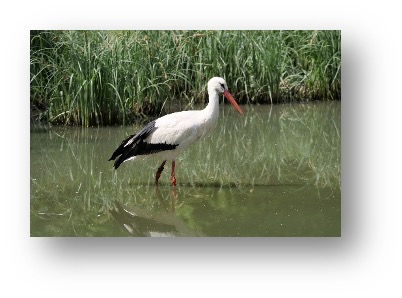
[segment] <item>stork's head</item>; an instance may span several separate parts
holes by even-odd
[[[230,93],[226,82],[223,78],[219,77],[214,77],[208,81],[208,93],[210,94],[214,92],[220,94],[224,93],[223,94],[225,97],[233,106],[240,114],[244,115],[243,111],[240,108]]]
[[[208,83],[208,91],[212,91],[212,90],[219,93],[220,94],[224,92],[224,91],[229,89],[228,88],[226,81],[223,78],[219,77],[214,77],[210,79]]]

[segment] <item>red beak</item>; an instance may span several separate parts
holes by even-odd
[[[242,115],[244,115],[243,111],[241,109],[238,105],[235,100],[232,96],[229,91],[227,91],[227,90],[223,92],[224,95],[237,111]]]

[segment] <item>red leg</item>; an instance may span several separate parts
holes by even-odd
[[[175,174],[174,169],[175,171],[175,162],[176,161],[172,160],[172,165],[171,176],[170,178],[172,186],[176,186],[176,181]]]
[[[155,185],[158,185],[158,181],[162,172],[164,168],[164,166],[166,162],[166,160],[164,160],[161,165],[158,169],[155,176]]]

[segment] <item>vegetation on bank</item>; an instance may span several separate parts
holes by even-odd
[[[143,116],[155,116],[163,114],[180,101],[190,105],[207,101],[206,83],[213,76],[225,77],[234,96],[239,103],[278,103],[296,101],[327,100],[341,100],[341,31],[30,31],[30,90],[31,120],[80,126],[127,124]]]

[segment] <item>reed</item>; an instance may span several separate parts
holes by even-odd
[[[69,125],[96,126],[131,123],[141,117],[162,115],[179,104],[190,105],[206,101],[206,83],[212,76],[223,76],[227,80],[236,99],[241,103],[275,103],[318,100],[340,100],[341,88],[340,68],[341,64],[340,31],[30,31],[30,96],[32,120]]]

